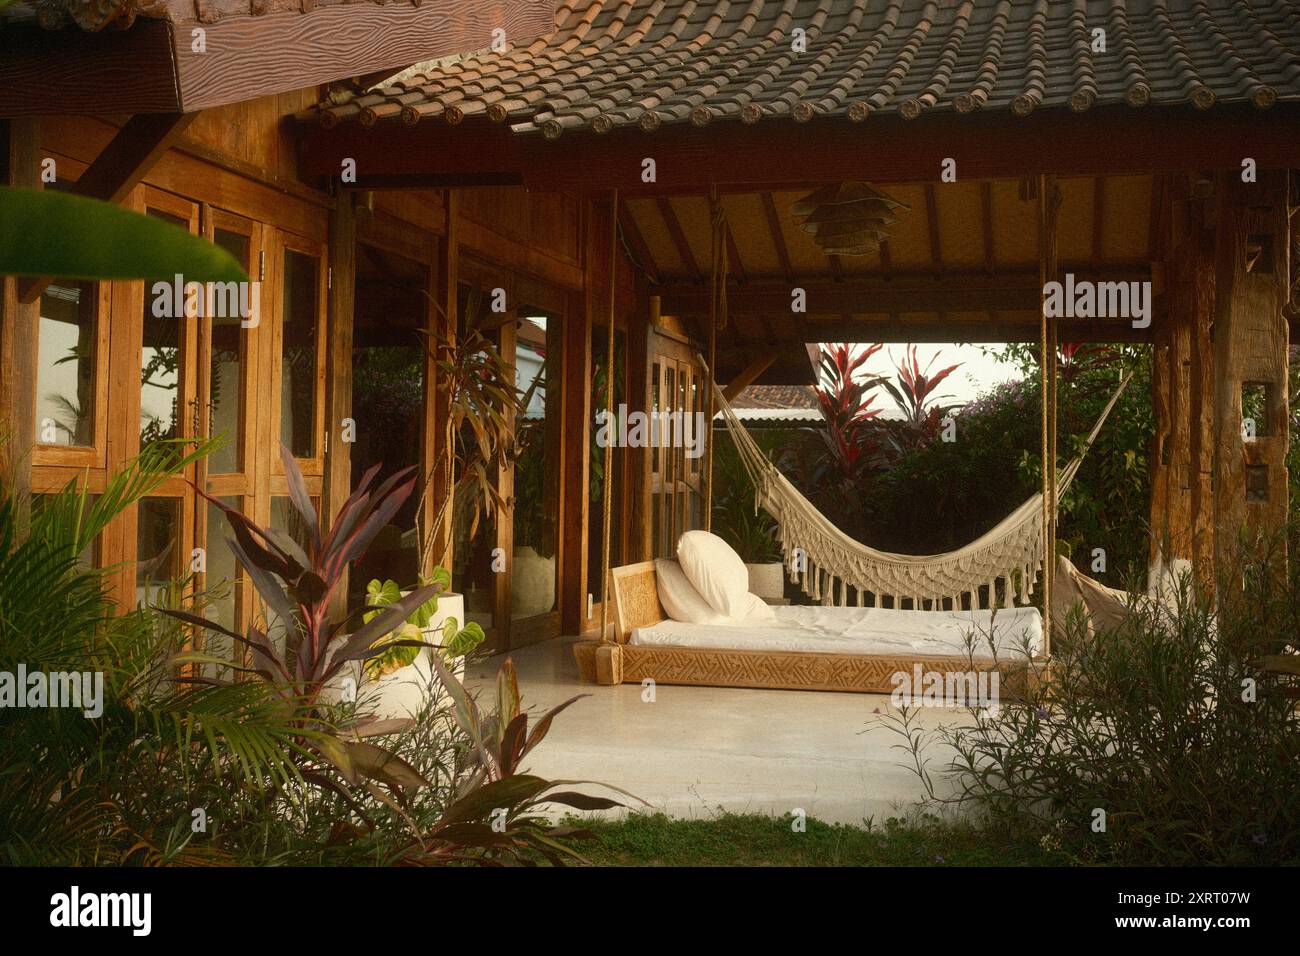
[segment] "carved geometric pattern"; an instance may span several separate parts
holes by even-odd
[[[635,683],[648,678],[662,684],[806,690],[817,690],[889,694],[896,688],[892,677],[901,670],[910,674],[917,663],[925,673],[969,672],[972,663],[964,658],[933,656],[832,655],[801,652],[750,651],[684,647],[624,645],[622,649],[623,682]],[[595,641],[574,644],[574,651],[583,679],[595,683]],[[1004,693],[1022,684],[1028,667],[1023,663],[1002,663],[998,667]],[[992,664],[976,661],[978,669]]]

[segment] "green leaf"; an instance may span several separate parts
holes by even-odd
[[[54,191],[0,187],[0,270],[1,274],[90,280],[111,279],[170,279],[179,274],[188,282],[246,282],[250,279],[230,253],[178,226],[106,202]]]

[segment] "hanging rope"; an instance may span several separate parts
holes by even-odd
[[[606,359],[606,412],[605,423],[610,435],[614,434],[613,425],[615,378],[615,332],[616,276],[619,208],[618,191],[616,187],[612,193],[610,236],[608,328]],[[611,583],[612,493],[613,450],[614,440],[607,441],[604,451],[604,471],[602,483],[603,512],[602,587],[600,641],[607,644],[611,640],[608,630],[608,615],[612,591]]]

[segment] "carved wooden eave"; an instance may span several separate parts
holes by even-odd
[[[524,44],[554,29],[555,0],[399,0],[383,3],[350,3],[339,0],[50,0],[14,5],[0,14],[0,117],[62,113],[99,115],[191,112],[357,76],[403,69],[414,62],[489,47],[497,30],[504,30],[507,45]]]

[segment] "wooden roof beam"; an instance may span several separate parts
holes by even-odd
[[[779,355],[814,343],[831,342],[860,343],[963,343],[1038,342],[1041,332],[1039,322],[1031,318],[1024,321],[1006,320],[993,322],[948,320],[944,321],[891,320],[887,321],[859,319],[847,322],[808,321],[797,334],[785,336],[775,344]],[[1122,320],[1063,320],[1059,324],[1060,340],[1068,342],[1151,342],[1151,329],[1134,329],[1130,323]],[[734,358],[736,354],[729,348],[719,348],[719,365]]]
[[[931,312],[1037,311],[1041,306],[1041,286],[1036,272],[988,277],[981,275],[948,275],[941,279],[924,276],[897,276],[891,279],[847,277],[840,283],[826,278],[799,280],[807,295],[808,315],[856,315],[874,313]],[[750,313],[780,315],[790,313],[790,287],[779,280],[766,279],[728,290],[728,307],[731,314]],[[678,315],[708,315],[709,291],[686,282],[665,284],[659,291],[665,313]],[[1098,274],[1108,281],[1149,281],[1150,269],[1111,269]]]
[[[621,203],[619,209],[619,222],[624,236],[639,264],[647,273],[651,282],[657,285],[660,280],[660,270],[627,204]]]
[[[688,275],[697,283],[701,282],[703,277],[696,260],[691,250],[683,229],[672,207],[670,198],[661,195],[656,201],[661,216],[680,259]]]
[[[776,206],[771,192],[766,191],[761,194],[761,199],[766,219],[783,275],[787,283],[793,283],[793,273]]]
[[[723,397],[730,403],[745,388],[754,383],[774,362],[776,358],[776,353],[769,353],[753,361],[728,383],[723,390]]]
[[[198,114],[194,113],[139,114],[128,120],[68,191],[73,194],[114,203],[123,201],[166,151],[175,143]],[[29,277],[18,283],[18,299],[26,304],[36,301],[54,277]]]

